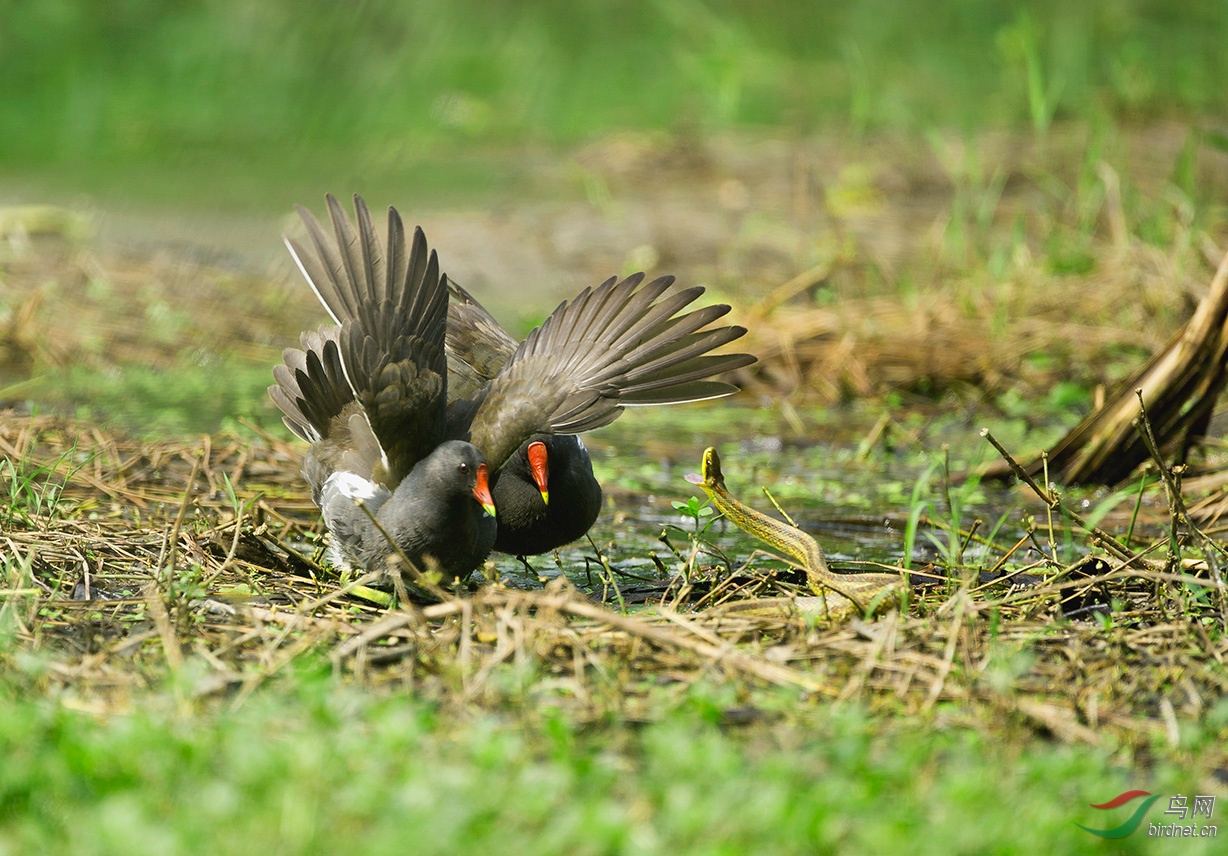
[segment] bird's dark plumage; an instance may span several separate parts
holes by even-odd
[[[419,462],[392,492],[374,482],[360,479],[347,472],[337,471],[321,486],[321,512],[332,536],[334,562],[372,569],[380,567],[395,554],[387,543],[390,538],[421,571],[438,570],[446,582],[468,573],[484,561],[493,544],[496,519],[484,513],[474,498],[479,485],[487,482],[487,466],[474,446],[458,441],[447,441]],[[377,528],[365,511],[355,502],[359,498],[380,524]]]
[[[545,444],[548,504],[530,467],[528,441],[520,446],[495,475],[492,491],[500,516],[495,549],[520,556],[544,553],[584,536],[601,512],[602,490],[594,475],[589,453],[577,436],[536,434],[530,441]],[[642,313],[629,323],[645,344],[627,360],[627,379],[635,378],[638,385],[606,391],[609,420],[617,416],[623,404],[675,403],[727,395],[737,388],[708,377],[754,361],[743,353],[710,358],[704,366],[686,366],[689,356],[662,344],[686,350],[685,338],[672,339],[660,326],[660,317],[686,305],[703,290],[684,291],[683,298],[646,319]],[[456,283],[448,281],[450,297],[446,346],[449,370],[449,398],[455,401],[470,396],[477,401],[521,346],[474,297]],[[720,305],[696,317],[686,316],[686,325],[701,327],[726,313],[730,307]],[[670,280],[658,280],[645,289],[638,307],[649,306]],[[722,328],[712,340],[721,343],[741,336],[741,328]],[[618,334],[618,327],[602,327],[608,338]],[[617,295],[607,295],[607,305],[622,299]],[[586,291],[576,301],[588,300]],[[601,287],[610,290],[612,280]],[[623,332],[624,343],[632,338]]]
[[[439,389],[446,397],[443,436],[472,443],[488,463],[500,516],[498,549],[520,554],[545,552],[584,534],[600,510],[601,493],[582,442],[567,436],[609,424],[626,406],[700,400],[729,394],[737,388],[712,377],[754,362],[753,355],[709,353],[746,333],[740,326],[709,327],[730,310],[723,304],[685,311],[704,291],[698,287],[669,292],[672,276],[645,283],[643,274],[608,281],[565,302],[519,344],[467,292],[442,277],[419,229],[408,249],[399,215],[390,208],[387,247],[380,246],[365,206],[356,198],[358,225],[354,228],[337,202],[329,197],[334,240],[301,208],[314,253],[288,238],[290,252],[338,327],[321,334],[317,357],[304,338],[304,352],[288,352],[273,395],[292,430],[309,440],[329,437],[320,420],[366,449],[373,435],[384,454],[369,466],[376,482],[391,491],[426,453],[439,428]],[[530,467],[530,440],[547,445],[549,506]],[[437,323],[441,297],[451,290],[446,324]],[[334,386],[339,364],[354,402]],[[321,445],[322,460],[346,455]],[[368,427],[353,424],[353,411],[364,417]]]
[[[589,454],[577,435],[536,435],[512,455],[496,476],[491,488],[495,503],[501,510],[495,546],[496,550],[518,556],[534,555],[550,551],[584,536],[596,521],[602,506],[602,490],[594,475]],[[530,465],[530,450],[533,444],[541,444],[544,449],[543,458],[548,462],[546,471],[547,503]]]
[[[483,560],[493,545],[495,529],[488,487],[488,468],[478,449],[464,442],[445,442],[447,365],[444,351],[447,293],[434,252],[429,252],[420,229],[407,248],[399,215],[389,212],[389,254],[385,257],[364,202],[355,197],[359,226],[357,234],[335,198],[327,198],[337,235],[334,247],[310,213],[299,209],[317,251],[313,256],[293,241],[287,242],[296,261],[337,324],[302,336],[303,349],[287,349],[269,392],[293,432],[312,443],[303,468],[333,539],[334,557],[342,563],[377,570],[398,548],[421,569],[436,568],[448,579],[467,574]]]

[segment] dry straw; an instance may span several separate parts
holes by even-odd
[[[812,699],[858,700],[871,708],[997,731],[1029,729],[1066,741],[1144,748],[1154,739],[1174,741],[1228,692],[1222,594],[1215,591],[1198,561],[1160,568],[1110,550],[1065,568],[1046,561],[996,582],[942,582],[914,588],[907,612],[833,625],[800,614],[781,599],[773,610],[729,609],[733,597],[786,597],[798,591],[782,577],[745,568],[706,587],[665,581],[657,600],[630,614],[601,604],[563,577],[534,592],[493,584],[430,604],[384,609],[352,595],[375,578],[339,580],[312,558],[319,525],[288,443],[217,437],[182,443],[145,443],[62,419],[4,414],[0,419],[0,452],[15,479],[0,547],[4,552],[0,623],[14,634],[0,661],[32,653],[47,660],[37,686],[66,704],[105,714],[131,709],[173,674],[192,676],[187,703],[235,705],[303,657],[326,658],[343,677],[371,685],[408,683],[451,710],[519,704],[526,711],[560,707],[579,720],[651,718],[661,713],[661,690],[705,680],[793,691],[800,706]],[[53,503],[31,514],[31,490],[63,484]]]

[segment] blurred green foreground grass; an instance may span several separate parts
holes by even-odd
[[[696,685],[662,721],[636,728],[581,727],[553,714],[532,684],[539,676],[510,669],[499,681],[539,699],[509,711],[509,718],[460,714],[399,692],[381,695],[344,685],[311,663],[301,663],[233,710],[193,711],[191,674],[181,674],[152,705],[101,721],[54,703],[19,700],[21,683],[37,672],[39,663],[26,660],[24,677],[0,683],[0,854],[338,853],[393,854],[779,853],[1054,854],[1106,852],[1101,841],[1074,824],[1103,828],[1118,822],[1086,807],[1134,787],[1188,794],[1199,787],[1175,764],[1165,761],[1144,777],[1114,765],[1105,754],[1057,745],[999,745],[973,730],[922,727],[877,719],[856,705],[817,710],[785,692],[761,694],[769,720],[754,727],[721,726],[722,715],[737,700],[730,686]],[[1112,852],[1150,853],[1145,827]],[[1182,853],[1214,853],[1213,840],[1181,841]]]

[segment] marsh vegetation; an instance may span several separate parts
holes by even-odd
[[[7,9],[23,38],[0,56],[0,71],[27,69],[40,43],[65,45],[59,74],[32,76],[1,121],[0,306],[0,852],[291,852],[613,852],[1089,852],[1101,842],[1073,825],[1108,825],[1085,806],[1136,787],[1163,794],[1222,793],[1228,780],[1223,417],[1179,469],[1161,454],[1109,487],[988,482],[975,474],[1007,452],[1025,462],[1056,442],[1170,340],[1195,311],[1228,247],[1225,14],[1219,4],[965,4],[944,13],[872,3],[811,10],[732,3],[642,4],[611,21],[598,4],[476,14],[462,4],[366,4],[360,16],[328,5],[126,4],[102,21],[84,6],[37,4]],[[500,556],[441,602],[404,602],[326,565],[319,517],[298,471],[301,454],[265,397],[280,350],[324,318],[279,247],[292,203],[316,204],[325,191],[358,191],[423,223],[446,268],[521,335],[563,298],[614,273],[671,272],[731,303],[760,362],[734,377],[744,392],[721,402],[628,414],[586,439],[607,503],[591,538],[525,564]],[[835,571],[908,574],[899,608],[835,622],[780,601],[808,593],[806,576],[721,519],[687,480],[708,445],[719,447],[731,493],[817,537]],[[1117,843],[1144,853],[1142,833]]]

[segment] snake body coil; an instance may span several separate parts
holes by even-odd
[[[848,599],[863,613],[875,605],[898,600],[904,582],[898,575],[881,573],[835,574],[829,569],[820,546],[814,538],[797,528],[753,509],[733,497],[726,489],[718,453],[713,446],[704,451],[701,478],[687,477],[704,491],[717,509],[743,531],[784,553],[801,565],[807,574],[809,586],[816,595],[822,595],[825,590],[834,591]]]

